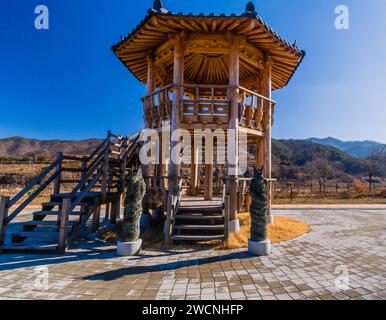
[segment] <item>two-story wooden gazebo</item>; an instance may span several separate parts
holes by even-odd
[[[154,6],[142,22],[126,37],[113,47],[113,51],[134,76],[147,86],[147,94],[143,99],[145,127],[156,130],[160,135],[166,131],[170,133],[177,129],[186,129],[192,134],[192,141],[196,138],[197,130],[235,130],[236,134],[230,139],[228,135],[226,139],[227,146],[237,146],[239,137],[247,138],[248,144],[256,146],[256,155],[255,164],[260,167],[264,165],[266,179],[271,179],[271,133],[275,104],[271,97],[272,91],[286,86],[304,57],[305,53],[276,34],[259,18],[252,3],[247,4],[245,12],[240,15],[193,14],[173,13],[163,8],[160,1],[155,1]],[[167,236],[175,240],[200,240],[217,239],[238,228],[237,213],[240,208],[240,190],[244,178],[238,174],[238,162],[234,163],[227,162],[221,178],[228,182],[223,199],[228,199],[227,212],[220,222],[215,222],[216,212],[212,203],[198,209],[197,202],[194,208],[179,209],[181,191],[178,182],[181,175],[181,166],[173,163],[167,164],[164,160],[159,164],[145,166],[148,190],[153,200],[158,191],[170,200],[165,202],[164,210],[168,212]],[[204,200],[212,200],[214,191],[213,174],[221,166],[209,162],[201,168],[198,159],[199,149],[192,147],[192,164],[189,168],[190,177],[186,179],[191,197],[198,194],[198,185],[200,176],[204,177]],[[159,148],[162,160],[168,158],[167,154],[176,143],[172,141],[170,146]],[[177,216],[179,212],[185,216],[180,219],[184,219],[190,223],[178,223]],[[213,235],[209,230],[216,230],[216,226],[223,231]],[[233,152],[237,158],[238,148],[234,148]],[[201,213],[201,219],[196,216]]]

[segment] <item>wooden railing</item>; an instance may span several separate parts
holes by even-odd
[[[182,100],[181,113],[181,122],[189,124],[195,123],[212,124],[216,124],[221,125],[229,122],[229,109],[228,90],[228,86],[220,85],[183,85],[186,93]]]
[[[270,119],[272,121],[271,125],[273,125],[273,119],[275,103],[274,101],[257,93],[240,86],[239,89],[239,124],[240,126],[257,130],[264,131],[267,129]]]
[[[180,113],[181,123],[189,125],[196,124],[209,124],[221,126],[229,123],[230,115],[229,86],[225,85],[212,85],[184,84],[184,94],[181,100]],[[267,129],[270,119],[273,121],[275,103],[276,102],[260,94],[239,86],[239,124],[243,127],[263,131]],[[160,128],[163,121],[169,121],[171,117],[173,96],[172,91],[173,86],[169,85],[147,95],[142,99],[144,106],[144,116],[146,124],[148,128]]]
[[[144,111],[144,119],[146,124],[148,128],[160,128],[162,121],[167,121],[171,119],[172,105],[172,100],[170,97],[170,90],[172,89],[172,85],[168,85],[155,91],[155,92],[149,94],[142,98]]]

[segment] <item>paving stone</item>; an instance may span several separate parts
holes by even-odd
[[[386,210],[371,211],[367,210],[309,211],[283,211],[279,214],[302,220],[311,225],[312,232],[300,238],[272,246],[272,254],[268,257],[253,257],[246,255],[245,250],[216,251],[212,250],[186,251],[176,249],[168,251],[143,251],[143,257],[118,258],[113,247],[95,249],[92,245],[85,244],[73,245],[67,254],[59,257],[58,262],[44,255],[28,255],[6,254],[0,255],[0,299],[55,299],[59,300],[84,299],[103,300],[144,299],[148,300],[191,299],[217,300],[228,299],[262,299],[266,300],[287,299],[345,300],[354,299],[386,300],[386,269],[385,262],[386,242],[379,241],[386,227]],[[36,287],[36,267],[48,267],[49,285],[44,291]],[[340,275],[334,271],[339,267],[345,267],[348,271],[348,290],[342,290],[334,284]],[[206,259],[213,259],[209,264]]]

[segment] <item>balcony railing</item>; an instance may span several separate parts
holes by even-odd
[[[185,93],[182,103],[181,110],[181,119],[182,123],[193,124],[191,123],[214,124],[221,125],[229,122],[229,109],[228,90],[228,86],[214,85],[213,86],[207,85],[184,85]]]
[[[230,117],[230,113],[229,86],[223,85],[198,85],[186,84],[184,87],[184,95],[181,100],[180,113],[181,123],[186,125],[199,124],[205,125],[209,124],[221,126],[228,124]],[[269,119],[273,116],[275,102],[262,95],[240,86],[239,89],[239,125],[242,127],[256,130],[265,131],[269,123]],[[142,99],[144,104],[144,119],[148,128],[160,128],[163,121],[169,121],[171,117],[173,96],[172,85],[167,86],[147,95]]]

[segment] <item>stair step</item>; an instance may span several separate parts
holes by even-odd
[[[224,225],[175,225],[174,227],[175,229],[184,230],[224,230]]]
[[[172,241],[205,241],[220,240],[224,240],[224,235],[175,235],[171,236],[171,238]]]
[[[36,211],[38,212],[34,212],[33,215],[44,216],[56,216],[61,215],[62,212],[60,211]],[[74,211],[69,215],[74,216],[80,216],[81,214],[81,212],[79,211]]]
[[[49,253],[53,253],[57,251],[59,247],[55,244],[47,245],[36,245],[16,244],[12,244],[8,245],[0,246],[0,252],[8,253],[17,252],[36,252]]]
[[[222,211],[222,206],[204,206],[206,207],[200,206],[195,206],[183,207],[183,206],[179,208],[179,213],[221,213]]]
[[[75,198],[81,193],[77,193],[74,195],[72,195],[72,193],[61,193],[57,194],[52,194],[51,197],[54,198]],[[99,192],[90,192],[85,195],[85,198],[92,198],[99,197],[101,193]]]
[[[42,238],[51,237],[57,237],[59,236],[59,232],[41,232],[29,231],[26,231],[22,232],[14,233],[10,236],[17,238],[36,237]]]
[[[195,215],[184,215],[176,214],[178,215],[174,218],[177,220],[204,220],[219,219],[223,219],[223,216],[221,215],[203,215],[199,214]]]
[[[31,220],[33,221],[24,222],[23,225],[32,226],[58,226],[58,221],[54,221],[36,220]],[[68,221],[68,225],[71,226],[79,222],[73,221]]]
[[[42,206],[57,206],[62,204],[62,202],[61,202],[49,201],[51,202],[46,202],[42,203]]]
[[[62,202],[60,201],[48,201],[50,202],[46,202],[42,203],[42,206],[45,207],[53,207],[62,205]],[[87,206],[91,204],[91,202],[85,202],[83,201],[79,203],[78,206]]]

